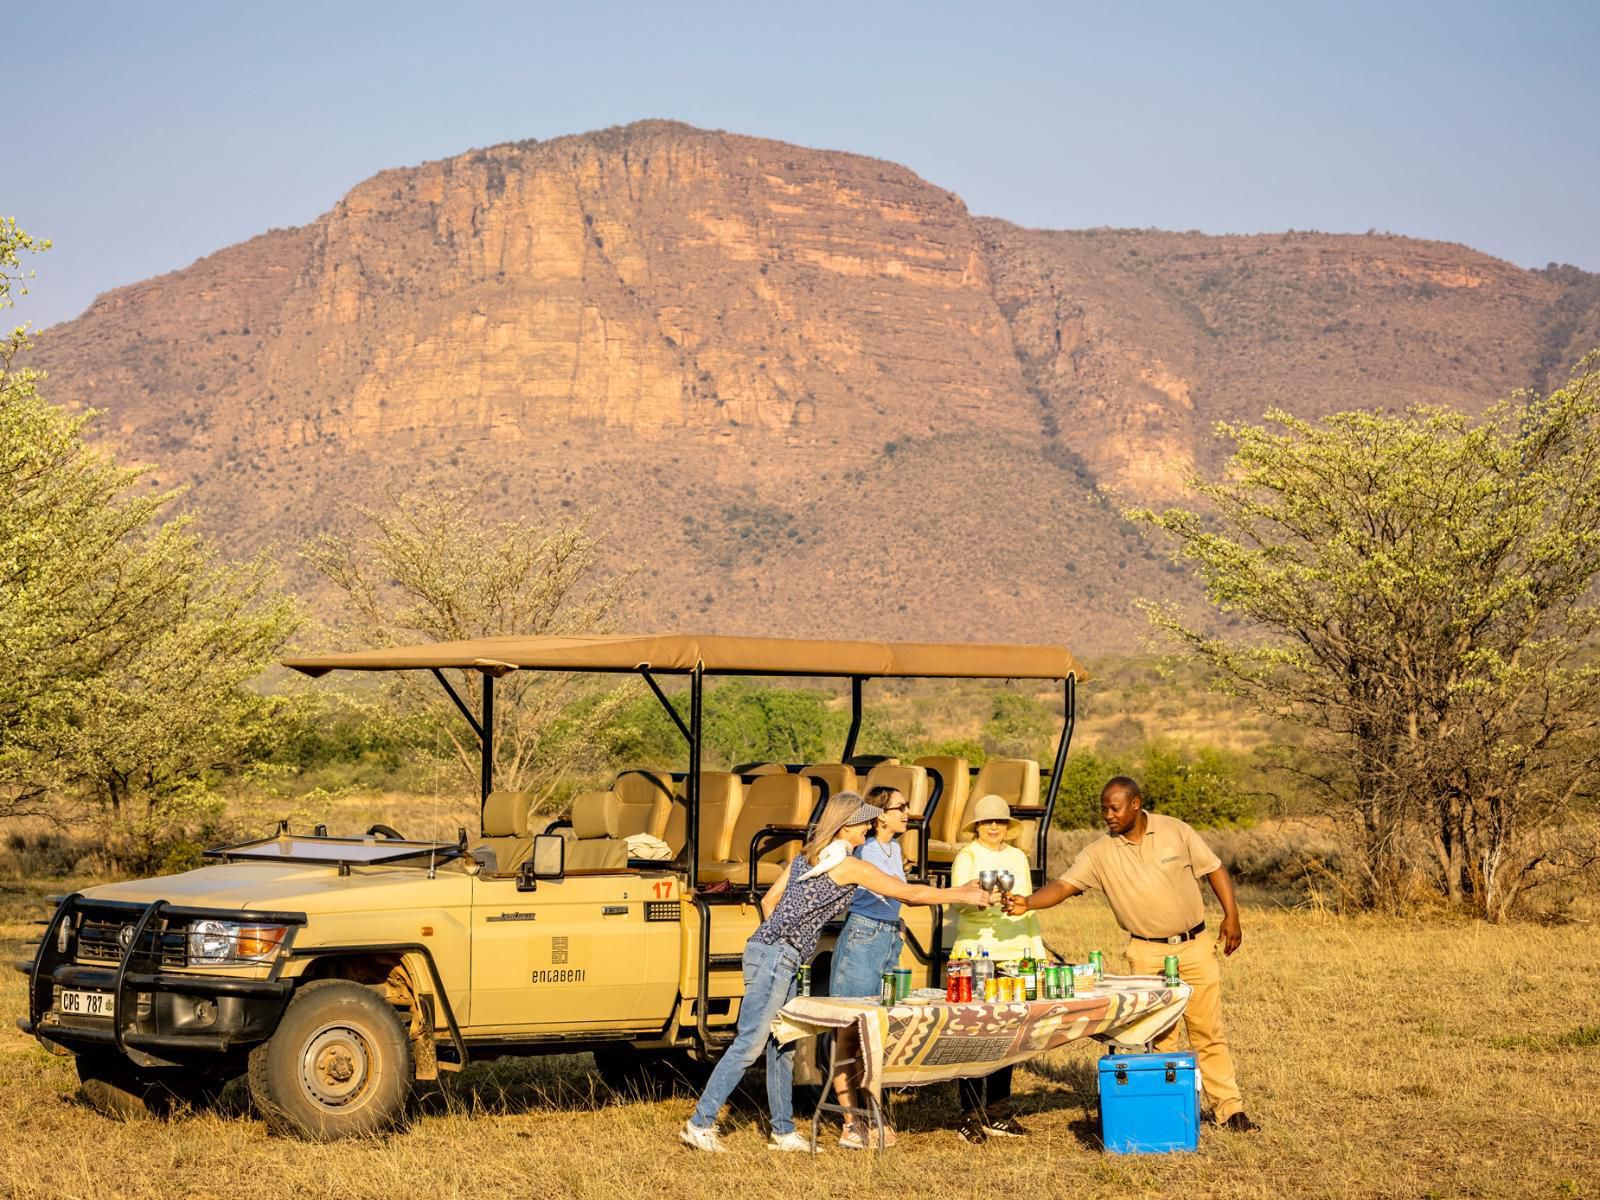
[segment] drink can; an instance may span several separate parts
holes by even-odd
[[[1046,998],[1050,1000],[1058,1000],[1062,998],[1061,967],[1053,964],[1046,966],[1044,973],[1046,985]]]
[[[909,968],[895,968],[894,972],[896,987],[895,996],[897,1001],[904,1001],[909,997],[911,989],[912,973]]]
[[[891,970],[885,970],[881,975],[880,1003],[885,1006],[893,1005],[897,1000],[897,986],[895,972]]]
[[[811,996],[811,968],[809,964],[805,964],[798,967],[797,971],[798,991],[799,996]]]
[[[1090,951],[1089,958],[1089,963],[1093,967],[1095,976],[1097,982],[1101,981],[1104,977],[1103,952],[1099,950]]]
[[[1075,981],[1074,964],[1066,963],[1059,968],[1061,972],[1061,980],[1060,993],[1062,999],[1075,998]]]
[[[995,1003],[998,998],[998,993],[999,987],[997,979],[990,977],[983,980],[983,1000],[987,1003]]]
[[[1178,956],[1169,954],[1164,957],[1163,971],[1166,983],[1170,986],[1175,985],[1180,981],[1179,962]]]

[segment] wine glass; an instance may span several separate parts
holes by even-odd
[[[986,890],[992,891],[996,887],[998,872],[993,869],[983,869],[978,872],[977,879],[981,886]]]
[[[995,872],[995,882],[1005,896],[1009,896],[1015,882],[1015,877],[1013,871],[1001,869]]]

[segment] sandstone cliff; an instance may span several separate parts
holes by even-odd
[[[1600,288],[1582,271],[1528,272],[1458,247],[1393,238],[1298,234],[1229,238],[1133,231],[1036,232],[969,215],[957,197],[890,163],[654,121],[583,136],[494,147],[368,179],[310,227],[271,232],[170,275],[103,295],[81,318],[47,332],[39,353],[54,398],[105,410],[101,430],[127,457],[158,463],[161,483],[188,483],[208,525],[237,551],[272,541],[286,549],[392,489],[427,478],[477,487],[486,513],[509,517],[538,507],[596,511],[616,560],[645,567],[643,627],[952,638],[1061,638],[1087,650],[1127,648],[1142,626],[1130,599],[1163,594],[1196,604],[1193,588],[1121,523],[1097,486],[1156,501],[1175,496],[1188,469],[1216,464],[1215,420],[1252,419],[1274,404],[1309,416],[1347,406],[1435,401],[1476,409],[1515,387],[1543,382],[1600,337]]]

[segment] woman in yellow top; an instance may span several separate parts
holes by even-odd
[[[1032,891],[1029,861],[1024,851],[1006,841],[1020,823],[1011,817],[1010,806],[1002,797],[990,794],[979,799],[967,824],[975,827],[975,840],[963,846],[953,859],[950,885],[957,886],[977,879],[981,870],[1009,871],[1013,876],[1011,895],[1028,896]],[[996,963],[1027,958],[1040,959],[1046,954],[1036,913],[1030,911],[1019,917],[1007,916],[1003,907],[955,906],[958,914],[956,937],[950,952],[952,959],[981,956],[985,950]],[[991,1135],[1025,1137],[1026,1131],[1009,1111],[1013,1069],[1005,1066],[983,1079],[958,1079],[963,1120],[959,1132],[962,1139],[978,1145]]]

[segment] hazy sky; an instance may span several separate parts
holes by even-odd
[[[655,117],[891,159],[960,194],[972,211],[1038,227],[1145,226],[1213,232],[1382,230],[1460,242],[1530,267],[1558,260],[1600,271],[1600,71],[1600,3],[1231,3],[1226,0],[1032,4],[717,3],[375,4],[86,4],[55,0],[0,12],[7,61],[0,210],[56,244],[18,315],[42,325],[78,314],[99,291],[173,269],[269,228],[309,222],[369,174],[507,140],[550,137]]]

